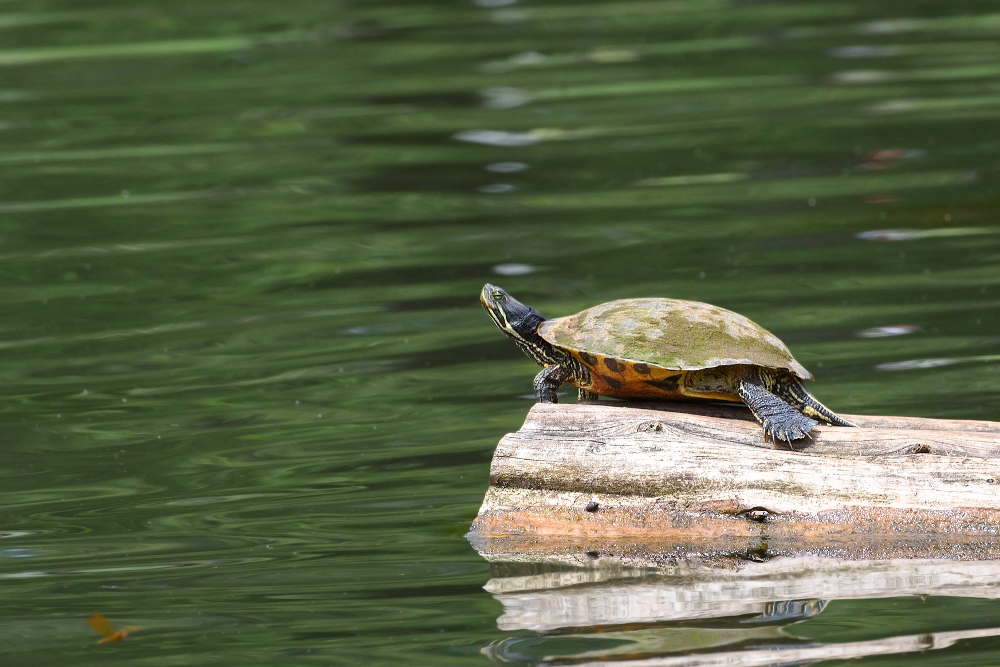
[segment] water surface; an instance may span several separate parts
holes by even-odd
[[[0,371],[4,376],[0,569],[5,665],[379,664],[446,665],[591,661],[633,641],[647,656],[806,639],[818,645],[1000,627],[999,603],[957,596],[832,600],[819,613],[772,622],[768,632],[668,642],[618,628],[612,642],[585,628],[573,634],[499,628],[503,605],[484,589],[492,571],[463,538],[485,490],[492,447],[524,419],[534,366],[494,329],[476,302],[479,288],[491,280],[552,317],[621,297],[664,296],[708,301],[741,312],[778,334],[817,377],[814,393],[840,412],[1000,420],[999,220],[1000,14],[995,3],[629,1],[219,2],[126,3],[10,0],[0,12]],[[867,658],[860,664],[995,664],[1000,642],[984,635],[934,651]],[[99,645],[84,619],[97,608],[119,626],[147,627],[121,644]]]

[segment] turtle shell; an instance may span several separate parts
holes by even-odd
[[[812,379],[812,375],[796,360],[780,339],[742,315],[705,303],[665,298],[620,299],[599,305],[570,316],[547,320],[539,327],[539,334],[552,345],[573,352],[587,352],[621,360],[655,365],[665,369],[690,371],[729,365],[750,365],[786,370],[803,379]]]

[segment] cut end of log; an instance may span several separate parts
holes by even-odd
[[[1000,423],[844,415],[860,428],[817,427],[815,438],[791,450],[773,448],[747,410],[739,406],[673,403],[534,405],[521,429],[501,439],[492,461],[489,489],[468,538],[481,554],[496,562],[616,556],[651,563],[674,561],[696,555],[700,558],[759,560],[779,555],[813,554],[858,559],[926,558],[1000,559]]]

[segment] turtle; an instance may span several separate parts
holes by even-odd
[[[804,388],[801,381],[814,379],[779,338],[740,314],[711,304],[671,298],[631,298],[604,303],[566,317],[546,319],[537,310],[516,300],[506,291],[487,282],[479,299],[496,326],[516,343],[527,356],[543,367],[533,382],[537,402],[558,403],[557,390],[566,382],[578,387],[580,400],[595,400],[599,397],[666,399],[689,398],[745,403],[771,440],[790,442],[808,436],[819,421],[846,427],[856,426],[824,406]]]

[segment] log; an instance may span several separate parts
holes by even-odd
[[[767,440],[747,409],[737,405],[690,403],[638,404],[602,401],[597,403],[537,404],[531,409],[522,428],[500,440],[491,464],[490,486],[468,538],[490,561],[585,560],[608,555],[650,563],[683,560],[696,553],[700,558],[765,560],[775,555],[820,554],[845,558],[1000,558],[1000,423],[978,421],[844,415],[860,428],[819,426],[810,439],[779,447]]]

